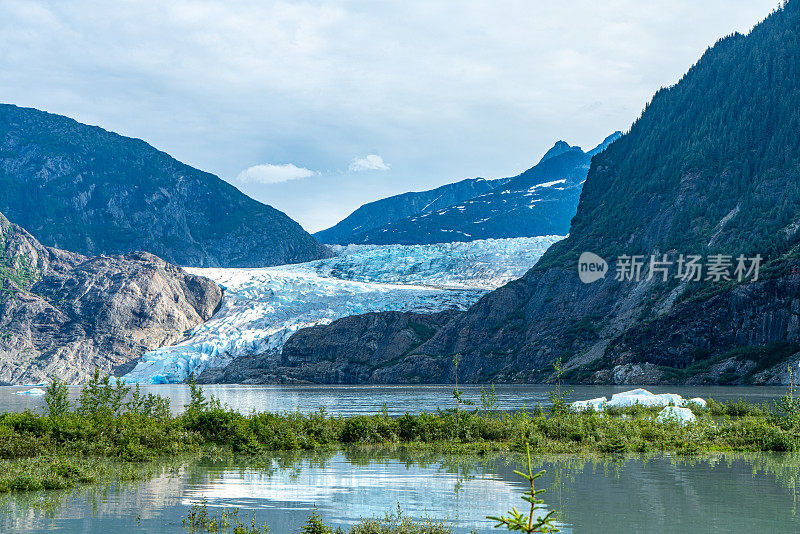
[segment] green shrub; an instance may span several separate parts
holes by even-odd
[[[96,369],[92,379],[84,385],[79,398],[77,412],[84,417],[92,417],[97,419],[113,417],[121,413],[124,407],[124,402],[130,390],[121,380],[111,383],[111,377],[105,376],[101,380],[99,370]]]
[[[53,419],[59,419],[63,417],[69,412],[70,404],[68,400],[68,391],[66,385],[56,377],[47,388],[44,399],[46,407],[46,414]]]
[[[398,423],[393,419],[379,415],[371,416],[359,415],[348,418],[344,421],[340,435],[340,440],[345,443],[389,443],[398,441]]]
[[[334,532],[330,526],[324,524],[320,516],[314,510],[310,516],[307,519],[301,530],[301,534],[332,534]]]

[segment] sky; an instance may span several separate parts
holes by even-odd
[[[311,232],[330,227],[365,202],[408,191],[423,190],[465,178],[513,176],[530,167],[559,139],[589,149],[615,130],[626,131],[658,88],[674,84],[712,43],[733,31],[746,32],[778,5],[777,0],[648,0],[474,1],[466,0],[281,2],[261,1],[74,1],[0,0],[0,101],[61,114],[145,141],[190,165],[214,173],[251,196],[284,211]]]

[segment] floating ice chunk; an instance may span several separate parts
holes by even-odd
[[[683,405],[684,400],[680,395],[667,393],[656,395],[644,389],[640,388],[612,395],[612,399],[607,403],[607,407],[611,407],[618,408],[639,405],[647,407],[669,406],[670,405],[679,406]]]
[[[665,393],[663,394],[659,394],[655,396],[665,400],[667,405],[671,404],[675,406],[682,406],[685,402],[681,395],[675,394]]]
[[[691,412],[688,408],[679,408],[693,404],[702,407],[706,407],[706,401],[701,398],[683,399],[680,395],[670,393],[654,394],[645,389],[639,388],[632,390],[614,394],[610,401],[606,401],[606,397],[602,397],[593,399],[573,402],[570,406],[577,411],[591,409],[599,411],[609,408],[621,408],[639,405],[646,407],[654,407],[677,408]],[[663,414],[673,414],[672,410],[665,410],[660,411],[659,418]],[[685,416],[685,412],[679,412],[683,417]],[[695,420],[693,414],[691,420]]]
[[[612,399],[615,397],[629,396],[634,395],[643,395],[652,396],[653,394],[649,391],[645,389],[641,388],[631,390],[627,391],[618,393],[612,395]]]
[[[604,396],[603,397],[581,401],[576,401],[571,404],[572,409],[576,411],[584,411],[590,409],[596,411],[601,411],[604,409],[608,399]]]
[[[620,408],[629,407],[637,405],[648,406],[663,406],[667,404],[664,400],[644,389],[636,389],[630,391],[614,394],[606,406],[610,408]]]
[[[702,408],[705,408],[707,404],[705,400],[701,398],[697,397],[695,398],[685,400],[683,404],[684,406],[692,404],[694,404]]]
[[[696,421],[696,418],[690,409],[676,406],[667,406],[660,412],[656,418],[656,421],[661,422],[668,422],[672,421],[684,424],[688,424]]]
[[[47,393],[45,391],[39,388],[33,388],[28,390],[20,391],[15,392],[16,395],[24,395],[39,396],[44,395]]]

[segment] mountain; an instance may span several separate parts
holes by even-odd
[[[142,250],[158,255],[173,263],[190,266],[254,267],[307,261],[329,256],[329,251],[282,212],[253,200],[219,178],[186,165],[140,140],[126,137],[61,116],[11,105],[0,105],[0,211],[25,228],[45,245],[87,254],[113,254]]]
[[[91,376],[96,368],[105,374],[124,370],[129,363],[151,349],[181,341],[189,330],[211,317],[223,297],[219,286],[207,279],[192,275],[148,253],[131,253],[119,256],[90,257],[43,246],[30,234],[0,214],[0,381],[8,383],[39,383],[57,377],[69,383],[78,383]]]
[[[324,243],[344,245],[354,243],[355,236],[412,216],[433,212],[439,209],[448,207],[489,191],[498,185],[503,180],[486,180],[479,178],[464,180],[439,187],[428,191],[404,193],[369,203],[360,207],[347,217],[331,228],[315,233],[315,237]]]
[[[340,242],[363,244],[425,244],[484,239],[566,234],[576,209],[592,156],[600,152],[620,136],[619,131],[604,140],[598,147],[587,153],[562,141],[557,142],[544,156],[537,165],[515,177],[481,183],[492,188],[467,198],[450,198],[425,207],[402,218],[398,217],[382,225],[358,229],[347,234],[336,234]]]
[[[800,352],[800,135],[800,0],[789,0],[746,35],[732,34],[712,46],[675,86],[658,90],[630,131],[593,159],[567,239],[553,245],[529,273],[490,293],[430,335],[428,339],[393,363],[373,370],[367,382],[441,382],[454,380],[453,354],[461,354],[460,381],[540,381],[552,378],[553,362],[560,358],[565,362],[565,379],[577,382],[628,383],[786,383],[787,365],[796,367]],[[371,346],[381,346],[368,327],[337,338],[335,323],[304,337],[325,345],[327,360],[344,358],[353,348],[347,340],[370,335]],[[758,279],[752,274],[739,280],[730,266],[731,281],[708,279],[717,253],[728,259],[764,257]],[[583,284],[577,269],[582,252],[592,252],[608,261],[607,276]],[[700,281],[677,278],[681,256],[700,255],[705,270]],[[616,279],[618,270],[624,274],[625,256],[643,255],[646,263],[640,280]],[[666,281],[646,264],[651,256],[671,262]],[[290,339],[283,352],[298,345]]]

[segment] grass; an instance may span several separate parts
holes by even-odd
[[[301,530],[301,534],[451,534],[452,530],[445,522],[427,517],[416,520],[410,517],[405,516],[399,504],[395,512],[385,514],[383,517],[363,518],[355,525],[348,530],[344,530],[340,526],[335,528],[324,523],[321,517],[315,512],[310,515]]]
[[[182,522],[183,527],[191,532],[206,532],[210,533],[227,532],[231,529],[234,534],[266,534],[270,532],[268,525],[261,525],[256,523],[254,511],[242,520],[239,516],[240,508],[224,508],[210,515],[205,500],[200,505],[196,504],[191,507],[189,512]]]
[[[335,528],[325,523],[315,510],[309,517],[301,529],[302,534],[452,534],[452,529],[444,522],[427,517],[417,520],[404,515],[402,510],[398,504],[397,512],[386,513],[383,517],[363,518],[355,525],[346,531],[339,527]],[[268,525],[257,525],[254,514],[244,521],[239,519],[239,508],[222,509],[212,514],[208,511],[207,505],[204,500],[202,503],[193,505],[182,522],[184,528],[190,532],[218,533],[230,531],[234,534],[266,534],[270,532]]]
[[[130,466],[154,460],[215,451],[254,457],[273,451],[334,450],[348,446],[402,446],[409,451],[480,455],[492,452],[523,451],[528,444],[533,455],[570,453],[574,454],[667,453],[686,455],[717,451],[800,451],[800,402],[791,394],[771,405],[754,405],[741,400],[724,404],[711,401],[706,408],[691,407],[699,421],[688,426],[655,421],[659,408],[633,407],[601,413],[554,409],[548,412],[538,407],[531,412],[501,413],[478,410],[449,410],[392,417],[385,411],[376,415],[330,416],[322,410],[314,413],[241,413],[222,407],[218,401],[206,398],[200,388],[192,383],[191,402],[180,416],[171,415],[167,399],[143,394],[95,375],[74,406],[66,401],[66,389],[57,382],[48,387],[45,412],[0,413],[0,492],[64,488],[97,480],[102,476],[130,476]]]

